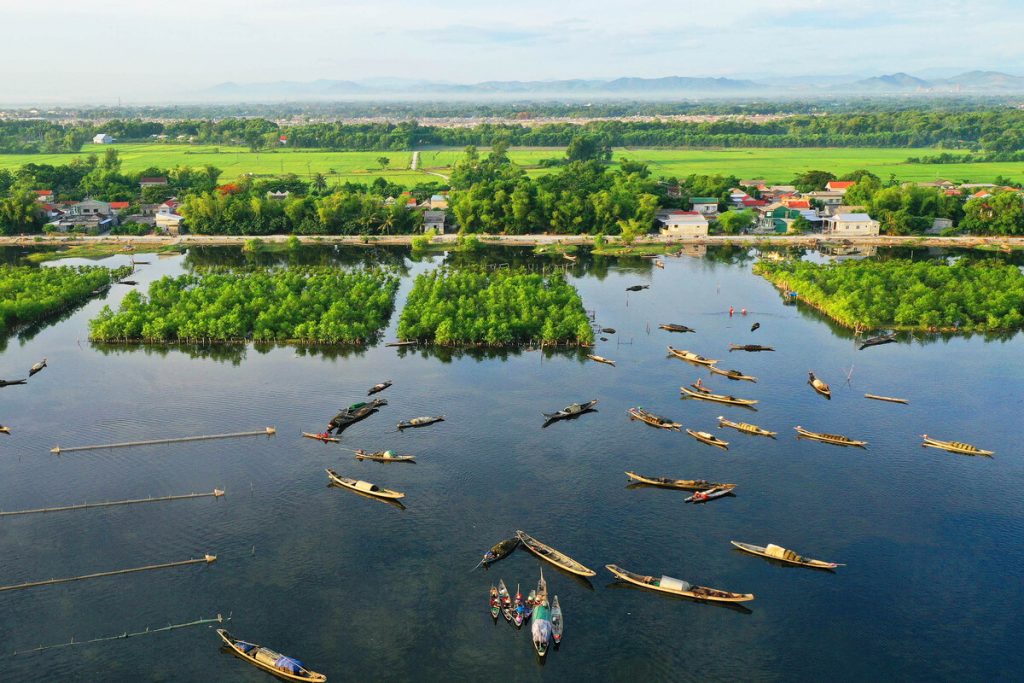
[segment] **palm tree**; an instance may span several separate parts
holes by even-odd
[[[318,194],[324,193],[327,189],[327,182],[325,176],[321,173],[317,173],[314,177],[311,184],[312,189]]]

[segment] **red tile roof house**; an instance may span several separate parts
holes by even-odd
[[[826,190],[833,191],[844,192],[848,189],[855,184],[855,181],[831,181],[826,184]]]
[[[122,211],[126,210],[129,206],[130,202],[124,201],[117,202],[109,202],[111,210],[116,211]]]
[[[41,202],[48,203],[53,202],[54,198],[54,194],[52,190],[47,190],[35,190],[36,200]]]

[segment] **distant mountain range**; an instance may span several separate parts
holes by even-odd
[[[471,84],[461,84],[409,79],[382,78],[361,81],[321,79],[309,82],[287,81],[242,84],[230,82],[219,84],[195,94],[205,99],[236,101],[323,100],[350,99],[436,99],[459,98],[504,99],[531,97],[539,98],[598,99],[620,98],[663,99],[673,97],[716,97],[765,95],[788,96],[823,94],[953,94],[957,93],[1001,95],[1024,92],[1024,78],[994,71],[968,71],[951,77],[926,79],[902,72],[849,81],[827,76],[807,76],[786,80],[772,79],[756,80],[670,76],[662,78],[577,79],[540,81],[490,81]]]

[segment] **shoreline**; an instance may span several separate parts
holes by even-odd
[[[0,246],[40,247],[111,246],[151,248],[201,246],[242,246],[251,239],[258,239],[267,244],[283,244],[294,236],[304,245],[401,246],[411,246],[414,235],[367,236],[363,235],[268,235],[264,236],[218,235],[145,236],[33,235],[0,236]],[[718,235],[696,238],[651,236],[634,242],[633,246],[721,246],[728,245],[753,247],[770,246],[815,247],[833,245],[877,247],[950,247],[954,248],[1003,247],[1024,249],[1024,237],[984,236],[831,236],[813,234],[807,235]],[[595,236],[538,234],[522,235],[497,235],[474,233],[481,242],[487,245],[516,246],[593,245]],[[457,234],[434,236],[431,245],[456,245]],[[617,236],[605,236],[606,245],[618,248],[625,247]]]

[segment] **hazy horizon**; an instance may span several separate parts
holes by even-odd
[[[548,2],[524,0],[514,7],[485,0],[452,0],[430,10],[408,0],[381,0],[372,6],[350,0],[296,0],[288,4],[185,0],[158,12],[144,4],[122,6],[112,0],[38,0],[31,4],[0,0],[6,30],[0,53],[6,69],[0,79],[0,101],[25,104],[201,101],[210,87],[227,82],[246,84],[285,81],[404,79],[467,84],[491,81],[537,81],[571,79],[655,78],[673,76],[771,80],[815,76],[860,78],[898,72],[922,75],[986,69],[1024,76],[1024,41],[1020,41],[1019,7],[1012,0],[883,2],[876,0],[840,5],[822,0],[724,0],[708,12],[706,3],[654,1],[631,7],[607,0]],[[885,46],[865,56],[864,45]]]

